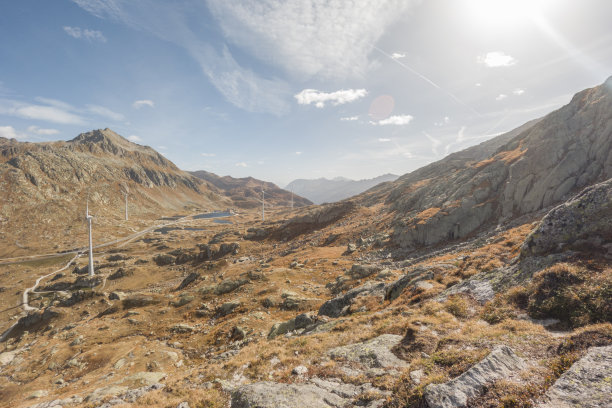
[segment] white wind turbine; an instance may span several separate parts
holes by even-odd
[[[89,264],[88,268],[89,272],[89,276],[93,276],[94,274],[93,256],[92,235],[92,219],[93,217],[89,214],[88,205],[88,201],[87,199],[86,214],[86,218],[88,226],[89,246]]]

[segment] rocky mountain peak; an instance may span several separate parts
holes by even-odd
[[[79,134],[77,137],[67,142],[76,145],[86,145],[90,147],[97,146],[104,151],[116,154],[126,150],[130,151],[139,150],[144,150],[146,147],[135,144],[124,138],[109,128],[99,129]]]

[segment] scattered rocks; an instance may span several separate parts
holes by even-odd
[[[153,305],[160,303],[161,299],[159,299],[150,295],[138,294],[134,294],[125,297],[122,301],[123,308],[128,309]]]
[[[109,300],[123,300],[126,296],[126,294],[120,291],[114,291],[110,293],[108,297]]]
[[[538,405],[539,408],[571,408],[575,407],[590,408],[603,408],[610,407],[612,392],[612,346],[591,347],[586,354],[558,379],[546,393],[542,404]]]
[[[174,264],[176,259],[174,256],[167,254],[157,254],[153,259],[154,262],[159,266],[165,266]]]
[[[500,379],[509,377],[512,373],[516,373],[526,368],[525,363],[508,346],[498,346],[486,357],[481,361],[459,376],[443,384],[431,384],[426,387],[424,396],[427,403],[430,408],[446,408],[465,407],[469,398],[473,398],[478,396],[482,393],[484,386]]]
[[[171,327],[171,331],[177,333],[190,333],[194,331],[194,327],[191,326],[183,323],[178,323],[180,324],[176,324]]]
[[[182,294],[177,300],[170,302],[171,305],[175,307],[180,307],[185,305],[188,304],[194,300],[196,298],[192,295],[186,294]]]
[[[134,271],[130,269],[130,270],[125,269],[120,267],[117,271],[108,276],[109,281],[110,280],[115,280],[126,277],[132,276],[134,275]]]
[[[433,272],[429,271],[428,268],[417,267],[415,270],[403,276],[396,281],[388,285],[385,290],[385,300],[393,301],[403,292],[406,287],[410,287],[414,288],[416,284],[420,281],[426,280],[430,280],[434,278]]]
[[[63,300],[59,302],[58,306],[63,307],[69,307],[73,306],[78,303],[80,303],[86,300],[92,299],[92,298],[101,296],[101,294],[94,291],[87,291],[79,290],[73,293],[68,299]]]
[[[292,370],[292,374],[295,375],[299,376],[303,376],[308,373],[308,368],[302,365],[301,365],[294,367]]]

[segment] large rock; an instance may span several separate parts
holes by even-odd
[[[343,407],[348,401],[331,392],[311,384],[287,384],[267,382],[259,382],[240,387],[231,393],[231,408],[316,408]]]
[[[268,338],[271,339],[277,336],[296,330],[303,329],[315,324],[316,318],[312,314],[308,313],[304,313],[297,316],[285,322],[279,323],[275,323],[272,327],[268,335]]]
[[[376,265],[372,265],[354,264],[349,271],[348,274],[351,278],[355,279],[359,279],[367,277],[372,275],[382,270],[381,266]]]
[[[415,270],[403,276],[394,282],[390,283],[385,289],[385,300],[392,301],[399,297],[406,287],[412,287],[420,281],[425,280],[430,280],[434,278],[433,272],[430,271],[426,268],[421,267],[417,267]]]
[[[392,353],[391,349],[397,345],[402,340],[402,336],[390,334],[385,334],[362,343],[352,344],[331,349],[328,353],[332,358],[345,360],[360,363],[370,368],[407,367],[409,363],[400,359]]]
[[[381,302],[385,292],[385,284],[381,282],[367,282],[367,283],[359,287],[350,290],[345,294],[334,298],[325,302],[319,309],[318,314],[331,317],[339,317],[348,313],[348,310],[350,306],[357,297],[368,296],[381,296]]]
[[[465,407],[469,398],[473,398],[481,395],[485,386],[492,383],[497,380],[508,377],[513,373],[523,370],[526,366],[522,359],[517,356],[508,346],[498,346],[486,357],[467,371],[454,379],[442,384],[431,384],[426,387],[424,396],[429,408],[450,408]]]
[[[612,345],[603,347],[593,347],[589,349],[586,355],[577,362],[573,364],[571,368],[562,375],[545,394],[545,401],[537,407],[542,408],[608,408],[612,406]]]
[[[565,203],[558,206],[549,212],[541,221],[533,232],[528,236],[521,250],[523,257],[530,255],[543,255],[553,252],[570,249],[581,249],[594,250],[612,253],[610,246],[612,242],[612,178],[606,181],[584,189],[581,193]]]

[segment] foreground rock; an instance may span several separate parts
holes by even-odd
[[[594,347],[589,350],[586,355],[573,365],[568,371],[564,373],[546,393],[544,403],[539,405],[539,408],[568,408],[572,407],[593,408],[599,408],[610,407],[612,403],[612,345],[603,347]]]
[[[335,348],[329,351],[329,354],[332,358],[361,363],[365,366],[371,368],[405,367],[409,365],[406,361],[400,359],[392,353],[391,349],[397,345],[402,340],[402,336],[390,334],[385,334],[362,343],[358,343]]]
[[[293,408],[297,407],[306,408],[317,408],[342,407],[347,401],[335,394],[312,384],[286,384],[267,382],[260,382],[243,386],[232,392],[231,408]]]
[[[469,398],[473,398],[479,396],[482,392],[485,386],[492,383],[497,380],[508,377],[513,373],[519,372],[525,368],[525,363],[508,346],[498,346],[485,358],[467,371],[454,379],[442,384],[431,384],[426,387],[424,396],[429,408],[448,408],[465,407]]]

